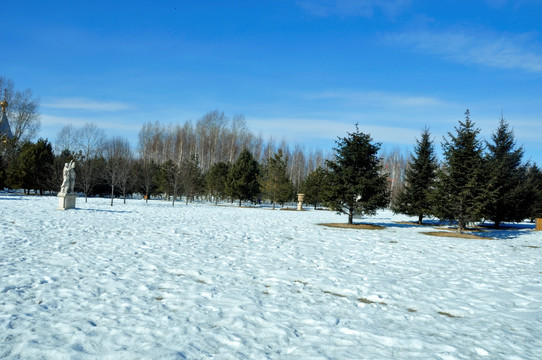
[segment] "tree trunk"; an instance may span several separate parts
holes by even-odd
[[[240,198],[239,203],[239,207],[241,207],[242,202]]]
[[[111,186],[111,206],[113,206],[114,192],[114,186]]]
[[[351,208],[349,209],[348,220],[348,224],[352,225],[353,223],[353,208]]]
[[[459,220],[458,223],[458,232],[461,233],[465,230],[466,226],[466,224],[463,220]]]
[[[423,214],[420,214],[418,218],[418,224],[421,225],[422,225],[423,218]]]

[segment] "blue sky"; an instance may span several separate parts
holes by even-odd
[[[470,1],[396,0],[156,1],[20,1],[4,1],[0,6],[0,74],[14,80],[18,89],[31,88],[41,99],[41,135],[53,141],[61,127],[67,124],[78,126],[90,121],[114,135],[123,135],[135,144],[142,123],[157,120],[165,124],[195,120],[206,112],[217,109],[229,115],[243,114],[253,133],[302,145],[307,150],[331,150],[337,137],[353,130],[355,124],[389,149],[410,150],[424,127],[429,127],[439,149],[443,136],[462,120],[466,109],[470,109],[472,118],[486,139],[496,129],[501,112],[515,131],[517,142],[525,147],[525,157],[542,165],[542,35],[542,0],[488,0]]]

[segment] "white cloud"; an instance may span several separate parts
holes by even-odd
[[[410,5],[411,0],[300,0],[296,3],[306,11],[317,16],[331,16],[335,15],[346,16],[352,16],[371,17],[376,11],[381,11],[389,16],[394,16]]]
[[[261,131],[265,135],[270,136],[279,141],[284,138],[288,141],[295,143],[302,143],[312,141],[315,139],[333,141],[340,137],[346,136],[348,132],[355,132],[355,122],[348,122],[322,119],[300,118],[251,118],[246,120],[253,130]],[[370,134],[374,141],[384,143],[389,143],[407,145],[411,145],[419,135],[419,130],[410,129],[403,127],[374,125],[359,120],[359,131]]]
[[[408,95],[386,92],[375,91],[365,92],[337,91],[324,91],[324,92],[309,94],[305,96],[306,98],[320,100],[336,100],[345,102],[356,105],[365,106],[382,107],[387,108],[391,107],[395,108],[400,107],[421,107],[440,106],[449,105],[445,101],[432,97],[428,96]]]
[[[59,131],[60,128],[66,125],[71,125],[78,127],[85,125],[87,123],[94,123],[100,128],[118,131],[137,131],[140,129],[140,125],[136,124],[131,124],[128,122],[122,122],[121,119],[117,120],[106,118],[101,118],[98,120],[92,117],[70,117],[58,116],[46,114],[40,115],[41,124],[46,127],[57,127]]]
[[[542,73],[542,49],[540,44],[536,43],[529,34],[518,35],[489,33],[482,31],[469,31],[462,29],[461,30],[440,32],[421,31],[389,35],[384,38],[391,44],[411,47],[419,51],[441,56],[450,61],[466,64],[474,64],[503,69],[521,69],[525,71],[536,73]]]
[[[83,98],[62,98],[60,99],[53,99],[44,103],[43,107],[47,108],[58,109],[80,110],[93,111],[118,111],[134,109],[132,105],[126,103],[111,101],[96,101],[91,99]]]

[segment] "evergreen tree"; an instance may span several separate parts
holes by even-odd
[[[170,159],[162,164],[160,168],[159,177],[159,190],[165,194],[167,200],[171,195],[172,199],[172,206],[174,206],[178,195],[181,189],[181,173],[179,167],[174,161]]]
[[[232,166],[228,175],[227,186],[227,192],[232,199],[239,199],[239,206],[241,206],[243,200],[254,200],[259,193],[259,185],[258,181],[259,169],[259,165],[249,150],[246,149],[242,151],[237,160]]]
[[[423,217],[431,214],[432,205],[431,200],[431,193],[434,189],[436,175],[436,171],[438,166],[435,154],[434,146],[430,138],[430,132],[426,127],[421,135],[421,140],[416,140],[417,144],[415,148],[415,152],[411,157],[410,165],[407,169],[405,175],[405,186],[398,196],[396,203],[392,208],[395,213],[405,214],[411,216],[418,216],[418,223],[422,224]]]
[[[329,191],[327,194],[328,202],[333,210],[348,215],[348,224],[353,224],[353,215],[374,215],[378,209],[387,207],[389,195],[387,188],[387,175],[380,175],[381,165],[377,154],[380,148],[380,143],[373,144],[370,136],[359,131],[356,123],[356,131],[336,141],[337,145],[335,161],[326,161],[330,171]]]
[[[487,156],[488,174],[489,178],[488,187],[488,191],[491,195],[484,211],[485,217],[494,222],[494,227],[499,229],[501,222],[509,221],[520,222],[528,216],[528,207],[525,203],[527,194],[526,183],[525,179],[526,175],[526,168],[522,165],[523,147],[515,148],[514,132],[509,128],[509,124],[501,117],[498,128],[492,136],[492,143],[487,143],[488,152]]]
[[[483,215],[483,210],[488,197],[486,189],[484,162],[482,156],[482,142],[478,139],[479,129],[474,128],[474,124],[470,119],[470,112],[466,109],[465,116],[465,121],[459,121],[459,126],[455,128],[457,135],[448,133],[449,139],[444,138],[443,149],[445,160],[444,167],[438,171],[438,181],[435,196],[435,203],[434,214],[441,220],[458,221],[458,231],[462,232],[466,227],[468,223],[480,221]]]
[[[0,190],[3,190],[5,186],[6,170],[6,162],[4,161],[4,157],[2,153],[2,151],[0,151]]]
[[[189,201],[193,201],[195,196],[201,194],[203,190],[204,184],[204,177],[200,167],[199,162],[197,155],[193,155],[189,159],[185,159],[181,164],[181,185],[185,195],[186,199],[186,205]]]
[[[526,182],[525,189],[526,187],[527,191],[526,199],[529,199],[526,203],[527,211],[527,216],[532,222],[536,218],[542,218],[542,172],[535,163],[527,167]]]
[[[135,187],[135,191],[140,193],[144,195],[145,201],[147,204],[151,194],[155,193],[157,189],[157,175],[160,170],[159,166],[153,161],[147,159],[141,158],[136,160],[134,165]]]
[[[285,158],[282,149],[279,149],[273,156],[269,158],[267,163],[263,169],[262,175],[260,179],[260,186],[265,197],[271,201],[273,205],[274,210],[276,202],[283,204],[291,198],[293,191],[293,185],[287,174],[287,158]]]
[[[11,163],[8,172],[8,181],[11,188],[23,188],[27,194],[32,189],[41,193],[42,195],[44,190],[50,190],[53,182],[53,168],[54,156],[51,143],[44,139],[39,139],[37,143],[26,142],[20,147],[20,151],[16,160]]]
[[[324,201],[326,188],[327,184],[327,179],[328,171],[319,166],[317,169],[308,174],[302,186],[302,190],[305,195],[305,202],[314,206],[315,210],[318,204],[320,204]]]
[[[226,185],[228,174],[230,170],[230,164],[223,162],[217,162],[211,166],[209,170],[206,175],[206,185],[210,195],[215,198],[215,205],[217,205],[220,198],[227,196],[226,191]]]

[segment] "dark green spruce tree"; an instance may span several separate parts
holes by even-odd
[[[181,164],[180,170],[181,174],[181,185],[186,199],[186,203],[194,201],[194,198],[202,193],[204,188],[204,183],[205,179],[200,167],[198,158],[195,154],[188,159],[185,159]]]
[[[395,213],[399,213],[418,217],[418,224],[422,224],[424,216],[432,215],[432,197],[431,195],[435,185],[436,173],[438,166],[435,154],[434,146],[430,138],[430,132],[426,127],[421,134],[421,139],[416,141],[415,153],[411,156],[410,165],[405,172],[405,187],[399,195],[395,204],[392,209]]]
[[[522,163],[522,159],[524,151],[522,147],[516,148],[513,130],[509,129],[509,125],[501,115],[499,126],[494,134],[492,134],[492,142],[487,143],[488,153],[486,158],[488,169],[488,190],[490,197],[486,205],[484,212],[484,217],[494,222],[494,227],[499,228],[502,222],[518,222],[523,220],[528,217],[528,192],[526,186],[526,167]]]
[[[536,218],[542,218],[542,171],[535,163],[528,166],[527,170],[526,179],[527,199],[529,200],[527,204],[528,212],[528,217],[532,222]]]
[[[327,183],[327,177],[328,171],[319,166],[317,169],[309,173],[302,185],[302,191],[305,195],[304,201],[308,204],[312,204],[316,210],[318,204],[322,204],[324,201]]]
[[[216,206],[218,204],[218,200],[227,196],[226,189],[226,185],[228,174],[230,170],[230,164],[223,162],[218,162],[211,165],[206,175],[206,186],[210,196],[214,198]]]
[[[336,141],[337,147],[334,149],[336,153],[334,161],[327,161],[330,172],[326,202],[330,205],[331,209],[348,215],[348,224],[352,224],[354,215],[374,215],[378,209],[385,208],[388,204],[389,198],[387,176],[380,174],[381,166],[377,154],[380,148],[380,143],[373,143],[370,135],[360,132],[356,123],[356,131],[344,138],[340,138]]]
[[[226,190],[231,199],[239,199],[239,206],[241,206],[243,201],[250,201],[255,200],[259,193],[259,184],[258,180],[259,172],[259,165],[249,150],[246,149],[242,151],[237,160],[231,167],[227,179]]]
[[[448,139],[444,139],[442,146],[445,160],[444,166],[438,171],[438,181],[435,193],[434,208],[434,215],[442,220],[457,221],[458,227],[458,232],[464,231],[469,223],[481,221],[488,198],[485,177],[486,177],[483,158],[483,149],[482,142],[478,139],[479,131],[470,119],[470,112],[466,109],[465,116],[465,121],[459,121],[459,126],[455,128],[457,134],[448,133]]]
[[[260,179],[260,184],[263,195],[270,201],[272,202],[274,210],[277,202],[283,204],[291,198],[293,193],[293,185],[287,174],[287,158],[285,158],[282,149],[279,149],[273,156],[269,158],[267,164],[263,167]]]

